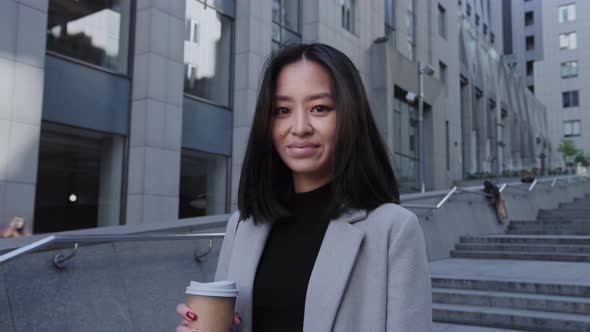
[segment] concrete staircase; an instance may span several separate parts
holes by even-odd
[[[474,325],[534,331],[590,331],[590,285],[564,284],[529,281],[493,279],[483,278],[465,278],[454,276],[444,276],[438,275],[432,277],[433,297],[433,321],[457,324]]]
[[[437,323],[471,325],[475,331],[480,327],[487,327],[541,332],[548,331],[590,331],[590,196],[571,203],[563,204],[556,210],[541,210],[536,221],[512,221],[505,235],[463,236],[451,252],[451,260],[431,263],[433,295],[433,321]]]
[[[536,221],[512,221],[508,227],[506,235],[482,236],[462,236],[459,242],[451,252],[451,257],[458,258],[510,259],[585,262],[590,262],[590,197],[586,196],[571,203],[562,204],[556,210],[541,210]]]

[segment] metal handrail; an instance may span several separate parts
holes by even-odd
[[[458,187],[454,186],[436,205],[413,204],[401,204],[403,207],[416,208],[434,209],[438,209],[443,206],[456,191],[457,191]]]
[[[151,234],[129,235],[51,235],[39,240],[9,252],[0,256],[0,265],[23,254],[46,247],[52,244],[59,243],[77,243],[110,242],[137,241],[174,240],[207,239],[222,238],[226,233],[198,233],[194,234]]]
[[[470,190],[462,188],[458,188],[457,190],[462,192],[471,194],[478,195],[486,197],[492,197],[493,195],[483,192]]]
[[[475,194],[487,197],[491,196],[490,194],[478,192],[471,190],[454,186],[450,191],[446,193],[444,197],[435,205],[419,204],[400,204],[404,207],[410,208],[429,209],[439,209],[458,191],[468,193]],[[574,175],[575,176],[559,177],[555,177],[551,179],[541,179],[543,180],[536,179],[529,185],[527,189],[523,189],[515,186],[517,185],[521,185],[521,183],[515,184],[505,183],[499,188],[499,192],[503,192],[507,189],[519,190],[527,193],[532,192],[537,185],[541,183],[552,182],[552,188],[558,180],[566,179],[570,181],[575,178],[581,180],[581,181],[586,180],[585,178],[580,176]],[[420,198],[414,198],[415,200]]]
[[[6,262],[26,253],[46,247],[52,244],[61,243],[75,243],[74,252],[68,256],[64,256],[59,254],[54,257],[54,264],[58,267],[74,255],[79,243],[108,242],[141,241],[174,240],[205,239],[223,238],[226,233],[196,233],[192,234],[150,234],[128,235],[103,234],[87,235],[51,235],[9,252],[0,256],[0,265]],[[480,195],[487,197],[491,195],[483,193],[453,186],[436,205],[416,204],[400,204],[408,208],[433,209],[439,209],[446,204],[455,193],[462,192]],[[537,184],[551,181],[551,186],[554,187],[558,180],[563,179],[570,181],[574,178],[584,180],[588,180],[579,176],[571,177],[556,177],[552,179],[542,180],[535,179],[526,190],[511,185],[507,183],[502,184],[499,190],[501,192],[508,188],[529,192],[533,191]]]

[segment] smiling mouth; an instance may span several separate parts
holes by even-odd
[[[303,146],[288,146],[287,149],[288,153],[291,157],[298,158],[303,158],[308,157],[314,154],[319,147],[319,145],[305,145]]]

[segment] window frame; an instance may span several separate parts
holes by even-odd
[[[524,19],[525,27],[526,27],[534,25],[534,11],[530,10],[531,11],[526,11],[524,14]]]
[[[129,23],[127,41],[128,42],[127,49],[127,63],[123,71],[120,71],[100,65],[92,63],[74,56],[62,53],[56,50],[49,49],[46,42],[45,45],[45,53],[73,63],[95,69],[121,78],[132,79],[134,65],[135,43],[137,9],[136,8],[137,5],[135,0],[128,0],[130,3]],[[45,39],[47,39],[47,35],[49,28],[46,23],[45,27],[47,31],[45,33]],[[48,0],[48,6],[50,1],[52,0]],[[49,15],[48,11],[47,15]]]
[[[229,61],[229,71],[228,100],[227,104],[217,102],[217,101],[186,92],[183,84],[183,97],[191,99],[218,107],[231,111],[233,111],[234,103],[234,94],[235,72],[235,54],[236,22],[235,18],[219,10],[212,5],[204,2],[204,0],[193,0],[204,6],[208,10],[214,10],[219,15],[225,18],[231,22],[229,54],[230,58]],[[183,65],[193,65],[197,67],[197,73],[198,71],[198,65],[186,61],[183,54]],[[183,82],[186,77],[184,75],[185,71],[183,69]],[[185,9],[185,20],[187,19]],[[183,43],[183,53],[184,51],[184,41]]]
[[[565,4],[559,5],[558,10],[558,23],[561,24],[576,21],[577,17],[577,13],[576,3],[574,2],[573,2]],[[565,18],[563,17],[562,13],[562,9],[565,9],[567,14]],[[571,19],[570,16],[570,8],[573,8],[573,16]]]
[[[560,67],[560,75],[562,79],[573,78],[578,76],[579,67],[578,64],[578,60],[569,60],[571,61],[567,61],[561,62]],[[575,66],[570,66],[569,68],[575,68],[575,73],[571,74],[564,74],[564,68],[568,69],[568,64],[575,64]]]
[[[567,32],[561,33],[559,35],[559,42],[560,50],[572,50],[577,49],[577,31],[569,31],[571,32]],[[566,37],[566,39],[563,39],[567,41],[567,45],[563,46],[562,42],[562,37]],[[573,39],[575,44],[572,48],[571,46],[572,42],[572,37],[571,39],[572,34],[574,37]]]
[[[567,91],[563,91],[562,94],[562,108],[573,108],[578,107],[580,106],[579,91],[580,90],[569,90]]]
[[[301,42],[302,38],[302,32],[301,34],[302,26],[302,0],[288,0],[289,1],[297,1],[298,3],[297,8],[298,12],[297,19],[297,31],[292,30],[291,28],[283,24],[282,19],[283,17],[280,12],[283,7],[283,1],[288,1],[286,0],[277,0],[279,4],[279,11],[279,15],[281,22],[277,22],[272,16],[271,21],[272,27],[278,26],[279,41],[275,39],[271,32],[271,42],[273,45],[273,47],[279,48],[286,45],[287,40],[284,40],[283,35],[283,30],[285,30],[289,33],[293,35],[298,36],[298,41]]]
[[[565,120],[564,122],[563,120],[564,128],[564,137],[574,137],[581,136],[581,120]],[[569,125],[569,129],[568,131],[568,127]]]
[[[355,0],[341,0],[340,8],[341,10],[341,27],[345,30],[356,36],[358,36],[357,26],[356,22],[358,7],[358,2]],[[346,12],[347,7],[345,5],[347,1],[350,1],[351,5],[348,12]],[[350,14],[345,21],[345,17],[347,13]],[[349,23],[348,27],[345,23]]]

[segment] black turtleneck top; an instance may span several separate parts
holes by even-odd
[[[330,220],[323,215],[330,201],[332,186],[331,182],[309,192],[293,193],[286,205],[292,215],[275,221],[267,238],[264,250],[258,265],[253,287],[253,319],[252,324],[254,332],[276,331],[302,331],[306,293],[310,276],[324,236]]]

